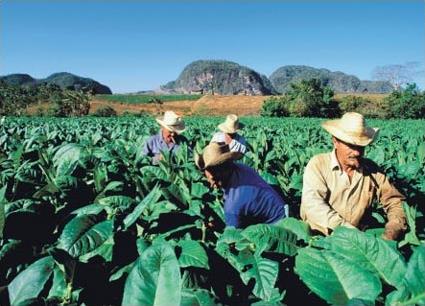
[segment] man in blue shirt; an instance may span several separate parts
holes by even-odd
[[[182,143],[187,143],[187,139],[180,134],[185,131],[185,124],[182,118],[176,114],[172,111],[166,111],[162,118],[157,118],[156,121],[160,124],[161,128],[158,134],[151,136],[145,143],[143,147],[143,154],[152,157],[154,164],[157,164],[162,157],[161,152],[168,150],[172,152],[176,152]]]
[[[222,188],[224,192],[224,209],[226,226],[233,226],[237,228],[244,228],[250,225],[261,223],[274,224],[286,217],[285,210],[286,205],[283,200],[273,188],[267,184],[255,170],[243,164],[234,163],[234,160],[238,158],[240,153],[230,151],[229,146],[215,143],[210,143],[204,150],[202,155],[195,155],[195,162],[199,169],[203,171],[212,188]]]

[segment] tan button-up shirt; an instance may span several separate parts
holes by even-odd
[[[394,221],[400,224],[401,229],[405,227],[405,216],[402,206],[402,202],[405,198],[389,181],[385,174],[380,171],[378,167],[373,161],[366,159],[362,161],[360,169],[356,170],[353,175],[351,181],[346,173],[342,171],[337,160],[335,150],[331,152],[317,155],[312,158],[306,166],[303,178],[303,184],[301,210],[301,218],[307,222],[313,230],[317,230],[327,235],[329,234],[329,229],[333,229],[339,225],[351,227],[358,227],[366,211],[371,205],[374,198],[377,198],[383,206],[389,221]]]

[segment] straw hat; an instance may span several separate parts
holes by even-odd
[[[228,145],[221,145],[217,143],[211,143],[205,147],[202,154],[195,154],[195,163],[200,170],[203,170],[209,167],[220,165],[228,161],[234,160],[238,159],[239,156],[237,152],[231,152]]]
[[[364,118],[361,114],[353,112],[348,112],[343,115],[341,119],[331,120],[327,121],[322,124],[322,127],[332,135],[337,138],[343,141],[354,145],[361,146],[366,146],[373,142],[377,135],[379,130],[378,128],[372,128],[367,126]]]
[[[172,111],[166,111],[163,116],[162,118],[156,118],[156,120],[160,125],[168,130],[176,133],[179,134],[185,131],[185,124],[182,118],[178,115]]]
[[[218,125],[218,129],[221,131],[225,133],[231,134],[235,133],[240,129],[244,127],[244,124],[240,123],[237,115],[231,114],[227,116],[225,122],[222,123]]]

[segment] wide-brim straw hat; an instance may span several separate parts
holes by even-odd
[[[236,133],[236,132],[244,127],[244,123],[243,125],[239,120],[238,116],[233,114],[231,114],[227,116],[225,122],[222,123],[218,125],[218,129],[223,132],[225,133],[232,134]]]
[[[217,143],[211,143],[205,147],[202,154],[195,153],[195,163],[200,170],[205,170],[206,168],[220,165],[226,162],[235,160],[239,158],[239,152],[231,152],[228,145],[221,145]]]
[[[334,120],[330,120],[322,123],[322,127],[332,135],[337,138],[347,143],[359,146],[366,146],[373,142],[378,135],[379,129],[377,128],[372,128],[367,126],[364,118],[361,114],[353,112],[348,112],[342,116],[342,118]]]
[[[163,116],[162,118],[156,118],[156,120],[160,125],[168,130],[176,133],[179,134],[185,131],[185,124],[181,116],[178,115],[172,111],[166,111]]]

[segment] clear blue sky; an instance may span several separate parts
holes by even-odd
[[[176,78],[185,66],[197,59],[222,59],[234,61],[268,76],[279,67],[286,65],[305,65],[353,74],[362,79],[370,79],[373,68],[379,65],[402,64],[411,61],[420,62],[425,70],[425,1],[319,1],[205,1],[101,1],[97,0],[75,1],[1,0],[0,5],[0,75],[15,73],[27,73],[36,78],[44,78],[53,73],[64,71],[95,79],[111,88],[113,92],[131,92],[156,88]],[[425,88],[425,77],[416,79],[421,88]]]

